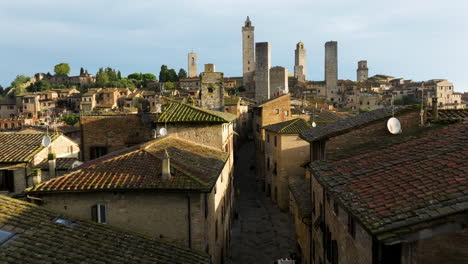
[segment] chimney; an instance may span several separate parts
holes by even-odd
[[[49,173],[49,179],[55,178],[56,176],[56,155],[53,153],[49,153],[48,157]]]
[[[32,181],[33,185],[37,185],[37,184],[41,183],[42,179],[42,174],[41,169],[37,168],[38,169],[34,169],[31,174],[32,178]]]
[[[166,180],[171,179],[170,164],[170,158],[166,148],[164,156],[162,160],[162,179]]]
[[[431,119],[435,120],[438,120],[438,99],[437,97],[433,97],[432,100],[432,114],[433,118]]]

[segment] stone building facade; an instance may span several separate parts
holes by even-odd
[[[258,178],[258,181],[264,192],[265,190],[265,141],[266,139],[264,126],[286,121],[292,119],[291,114],[291,102],[290,94],[285,94],[253,107],[253,127],[256,161],[256,174]]]
[[[304,47],[304,43],[301,41],[296,44],[295,55],[294,76],[297,80],[301,82],[305,82],[306,78],[307,69],[306,64],[306,50]]]
[[[338,43],[335,41],[330,41],[325,43],[325,79],[327,91],[327,100],[334,103],[338,101],[338,91],[337,87],[338,75],[338,52],[337,47]]]
[[[145,235],[149,237],[172,242],[210,254],[212,263],[224,263],[229,253],[229,247],[233,200],[234,194],[233,189],[232,156],[228,153],[181,139],[174,135],[170,135],[101,158],[84,164],[75,171],[58,178],[39,184],[28,193],[43,200],[43,206],[80,218],[97,221]],[[109,182],[105,185],[95,184],[96,180]],[[63,189],[62,186],[71,184],[75,187]]]
[[[255,56],[254,28],[251,23],[251,22],[248,16],[242,28],[242,49],[243,71],[243,83],[244,87],[248,90],[253,90],[253,77],[256,69]]]
[[[270,196],[273,202],[283,211],[289,211],[290,207],[290,203],[289,184],[293,182],[293,178],[303,176],[304,172],[303,166],[309,161],[309,146],[308,142],[298,139],[300,133],[310,128],[310,126],[304,119],[296,118],[291,120],[274,124],[264,127],[266,136],[265,145],[265,187],[267,196]]]
[[[193,78],[198,77],[197,65],[198,63],[198,58],[196,53],[195,53],[192,52],[188,54],[188,78]]]
[[[260,104],[270,99],[271,96],[270,83],[271,54],[270,45],[268,42],[262,42],[260,43],[256,43],[255,48],[256,63],[255,80],[255,100]]]
[[[285,94],[289,92],[288,81],[288,71],[286,68],[279,66],[275,66],[277,67],[272,67],[270,70],[270,96],[278,96],[282,94]]]
[[[368,73],[367,60],[363,60],[358,62],[357,77],[357,82],[360,82],[367,81],[368,77]]]
[[[205,71],[200,74],[201,78],[201,107],[210,110],[220,111],[224,111],[224,84],[223,86],[224,74],[221,72],[215,72],[215,64],[205,64]]]

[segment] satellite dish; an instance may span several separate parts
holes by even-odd
[[[42,146],[47,147],[50,145],[51,141],[51,140],[50,136],[47,135],[43,137],[41,144]]]
[[[316,123],[314,122],[312,122],[312,127],[316,127]]]
[[[159,130],[159,134],[162,136],[168,135],[167,134],[167,129],[166,128],[162,128]]]
[[[387,127],[390,133],[394,134],[398,134],[402,132],[400,121],[397,118],[393,117],[387,121]]]

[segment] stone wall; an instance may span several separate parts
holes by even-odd
[[[86,161],[90,160],[90,153],[91,147],[106,147],[108,153],[141,143],[148,141],[152,139],[152,126],[155,115],[148,114],[146,115],[123,115],[101,116],[83,116],[81,120],[81,125],[82,139],[81,144],[82,156],[82,160]]]
[[[364,228],[355,220],[355,236],[353,239],[348,230],[348,214],[342,207],[338,206],[338,214],[334,210],[334,203],[333,196],[326,200],[323,187],[312,176],[312,189],[311,198],[314,204],[315,209],[312,218],[314,224],[320,216],[324,221],[324,225],[318,228],[312,226],[313,247],[314,263],[326,263],[327,258],[323,242],[323,233],[327,228],[331,235],[331,240],[337,240],[338,255],[339,263],[356,264],[372,264],[372,236],[366,232]]]
[[[365,60],[358,62],[357,77],[357,82],[360,82],[367,81],[368,77],[368,72],[367,61]]]
[[[270,70],[270,96],[277,96],[283,94],[285,94],[289,92],[288,83],[288,71],[286,68],[279,66],[275,66],[277,67],[272,67]]]
[[[271,55],[270,44],[267,42],[262,42],[260,43],[256,43],[255,55],[256,57],[255,85],[255,100],[259,103],[269,100],[271,96],[270,91],[270,75],[271,59]]]
[[[300,42],[296,44],[295,54],[295,58],[294,77],[297,79],[302,82],[305,82],[306,78],[307,71],[306,62],[306,50],[304,47],[304,42]]]
[[[213,263],[222,263],[221,258],[226,257],[228,248],[231,224],[233,196],[232,185],[232,165],[227,162],[217,181],[215,186],[210,193],[191,192],[173,192],[151,191],[146,192],[124,191],[76,193],[57,193],[45,194],[41,196],[44,206],[71,216],[91,221],[91,207],[98,203],[105,203],[107,207],[107,224],[151,237],[184,245],[210,254],[212,259]],[[208,206],[206,211],[204,205]]]
[[[325,79],[327,90],[327,100],[333,102],[337,102],[338,96],[337,91],[338,69],[338,59],[337,42],[335,41],[325,42]]]
[[[188,54],[188,62],[187,60],[188,66],[188,76],[189,78],[193,78],[198,76],[197,68],[198,60],[197,54],[192,52]]]
[[[201,72],[201,107],[210,110],[219,111],[224,112],[224,96],[223,73],[219,72]],[[207,68],[210,70],[210,67]],[[214,64],[213,69],[214,71]]]
[[[250,21],[246,21],[245,27],[242,27],[242,44],[243,76],[243,85],[247,88],[245,89],[251,90],[251,84],[253,80],[253,76],[256,69],[255,58],[254,51],[255,53],[254,40],[254,27],[250,25]]]

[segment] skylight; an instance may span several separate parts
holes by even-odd
[[[15,233],[4,230],[1,230],[0,228],[0,244],[2,244],[11,238],[14,234]]]
[[[68,227],[72,227],[76,224],[70,220],[58,217],[57,217],[52,220],[55,223],[67,226]]]

